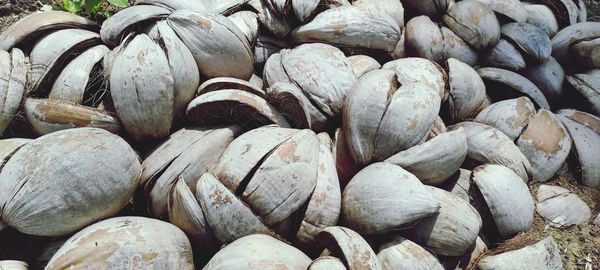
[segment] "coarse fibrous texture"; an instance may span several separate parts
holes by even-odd
[[[0,174],[0,201],[2,222],[24,233],[45,236],[61,236],[70,234],[95,221],[115,214],[128,203],[137,187],[141,171],[141,166],[138,156],[123,139],[104,130],[91,128],[65,130],[51,133],[26,144],[17,151],[4,166]]]

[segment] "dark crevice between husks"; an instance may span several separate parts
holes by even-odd
[[[288,141],[291,136],[292,135],[288,136],[270,150],[254,165],[248,173],[243,179],[238,186],[238,187],[234,192],[234,193],[237,197],[242,198],[242,196],[254,175],[257,171],[262,165],[279,147],[281,145],[287,141]]]
[[[106,99],[107,94],[109,91],[108,86],[104,79],[103,74],[103,67],[101,61],[100,61],[94,65],[91,71],[88,83],[84,91],[83,101],[82,105],[94,108],[98,108]],[[107,110],[104,107],[103,110]]]
[[[469,189],[470,201],[471,205],[476,209],[480,216],[483,224],[481,228],[480,235],[483,234],[488,241],[491,249],[495,248],[503,242],[502,238],[500,237],[500,233],[489,207],[475,181],[471,179],[472,183]]]
[[[402,83],[398,81],[398,76],[395,74],[391,77],[390,86],[387,93],[386,103],[381,117],[379,120],[378,125],[375,131],[371,144],[373,147],[373,152],[369,158],[369,161],[373,159],[375,154],[375,150],[377,147],[377,145],[379,137],[379,133],[383,120],[385,117],[388,111],[388,109],[392,102],[395,94],[399,89],[401,86],[402,88]]]
[[[276,93],[268,95],[266,99],[270,103],[280,112],[293,127],[301,129],[311,129],[310,115],[305,111],[306,107],[301,105],[305,105],[298,97],[289,91],[284,92]]]
[[[51,66],[47,69],[43,75],[38,81],[32,82],[33,85],[30,85],[27,90],[32,97],[47,98],[50,90],[52,86],[64,68],[79,55],[92,47],[101,43],[101,39],[99,37],[96,37],[81,41],[62,53]]]
[[[188,110],[187,115],[188,120],[200,125],[208,125],[212,126],[221,125],[225,122],[228,123],[237,124],[246,129],[252,129],[266,125],[275,124],[273,121],[260,113],[255,109],[247,104],[233,100],[227,100],[225,101],[217,101],[198,105],[195,107]]]

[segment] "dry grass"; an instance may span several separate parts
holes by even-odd
[[[600,269],[600,227],[592,223],[594,219],[600,211],[600,190],[595,188],[589,188],[576,183],[574,175],[566,174],[558,177],[544,184],[560,186],[573,192],[589,205],[592,211],[592,218],[585,224],[563,228],[556,228],[549,226],[547,222],[540,216],[536,212],[532,228],[529,232],[520,234],[487,253],[491,255],[519,249],[532,244],[548,236],[552,236],[560,248],[565,270],[573,270],[586,269],[586,263],[591,264],[594,269]],[[530,190],[535,199],[540,183],[530,183]]]

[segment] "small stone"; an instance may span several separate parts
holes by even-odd
[[[53,10],[52,6],[48,5],[42,5],[42,8],[41,6],[40,11],[44,11],[44,12],[48,11],[52,11]]]
[[[599,225],[600,227],[600,213],[596,219],[595,219],[594,223],[595,225]]]
[[[556,186],[545,185],[541,185],[538,190],[536,207],[536,211],[547,221],[554,227],[559,227],[583,224],[589,220],[591,216],[591,211],[588,205],[575,194],[564,188]]]

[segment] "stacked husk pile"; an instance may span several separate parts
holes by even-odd
[[[571,207],[587,207],[567,190],[546,185],[534,200],[527,183],[546,181],[569,170],[578,172],[581,185],[598,188],[600,179],[600,22],[586,22],[586,8],[582,0],[539,0],[525,3],[517,0],[357,0],[140,0],[100,24],[59,10],[32,14],[0,33],[0,134],[4,134],[0,144],[0,237],[22,239],[28,253],[14,261],[0,261],[0,269],[304,269],[563,269],[559,247],[551,237],[517,250],[487,256],[486,251],[532,228],[535,210],[558,226],[592,222],[591,213],[573,216]],[[10,250],[15,241],[0,241],[0,250]]]

